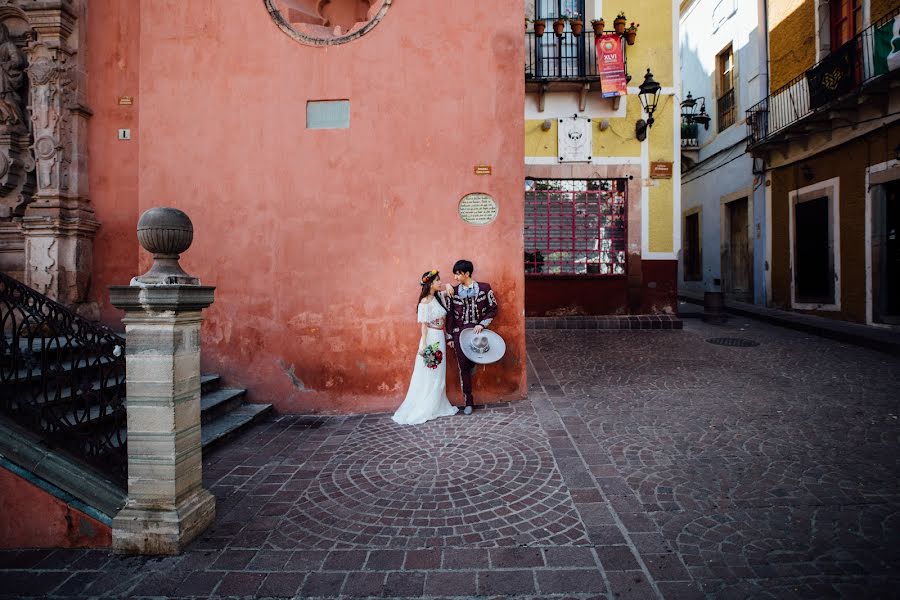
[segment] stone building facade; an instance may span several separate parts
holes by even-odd
[[[87,177],[87,146],[88,124],[91,114],[87,101],[85,48],[87,2],[80,0],[53,0],[41,1],[7,0],[0,3],[0,185],[0,268],[39,291],[72,307],[89,317],[98,317],[97,301],[91,296],[92,242],[100,224],[90,202]]]

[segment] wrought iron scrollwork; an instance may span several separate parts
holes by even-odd
[[[65,449],[120,484],[124,484],[127,472],[124,338],[102,325],[88,321],[61,305],[7,275],[0,274],[0,412],[38,434],[51,445]]]

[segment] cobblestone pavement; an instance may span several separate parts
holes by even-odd
[[[165,558],[119,557],[97,550],[30,550],[0,553],[0,597],[79,598],[318,597],[469,598],[845,598],[900,598],[900,359],[743,319],[725,327],[687,321],[684,331],[534,331],[529,334],[529,400],[414,427],[396,426],[386,415],[328,418],[278,417],[257,426],[226,448],[205,458],[205,482],[218,498],[217,522],[182,556]],[[721,347],[704,340],[734,335],[761,342],[754,348]]]

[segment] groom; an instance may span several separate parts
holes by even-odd
[[[465,400],[464,414],[468,415],[472,413],[474,402],[472,392],[472,377],[476,364],[468,359],[459,348],[460,334],[465,329],[474,328],[475,333],[479,333],[490,325],[497,313],[498,308],[496,298],[489,284],[475,281],[472,277],[474,269],[472,262],[465,260],[458,260],[453,267],[454,278],[458,283],[456,287],[447,285],[447,292],[452,295],[446,324],[448,341],[448,345],[456,351],[462,390]]]

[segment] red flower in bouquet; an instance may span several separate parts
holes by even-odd
[[[443,353],[439,350],[440,342],[436,342],[423,349],[422,356],[426,366],[431,369],[436,369],[441,364],[443,357]]]

